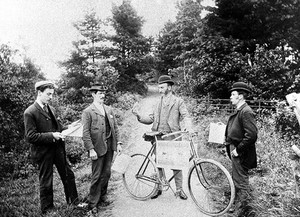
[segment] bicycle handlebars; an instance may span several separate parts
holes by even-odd
[[[190,134],[190,132],[188,131],[178,131],[170,133],[169,133],[162,136],[160,137],[163,139],[167,137],[179,134]],[[198,132],[195,132],[191,134],[195,134]]]

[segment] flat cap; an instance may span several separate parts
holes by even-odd
[[[35,83],[35,89],[36,91],[39,87],[46,86],[54,86],[52,87],[56,88],[56,86],[53,82],[49,81],[39,81]]]

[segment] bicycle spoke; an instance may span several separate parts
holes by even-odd
[[[188,181],[189,189],[191,196],[193,200],[202,212],[210,215],[215,216],[225,213],[229,208],[233,202],[234,192],[234,188],[232,179],[227,170],[219,163],[213,160],[202,160],[193,165],[189,172],[189,177]]]
[[[158,186],[157,182],[152,176],[153,174],[157,174],[157,169],[155,165],[151,159],[142,154],[133,154],[132,157],[131,163],[128,168],[126,172],[123,175],[123,181],[126,189],[129,194],[134,198],[140,200],[144,200],[148,199],[155,193]]]

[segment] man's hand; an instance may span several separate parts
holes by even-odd
[[[120,146],[124,143],[121,142],[118,142],[117,148],[117,152],[118,154],[122,151],[122,147]]]
[[[94,149],[90,149],[92,150],[89,150],[89,155],[92,160],[97,160],[98,158],[97,154]]]
[[[132,112],[135,116],[139,117],[139,115],[138,111],[140,110],[139,105],[139,103],[137,102],[133,105]]]
[[[232,157],[237,157],[238,155],[237,151],[236,150],[235,148],[231,153]]]
[[[52,133],[55,140],[59,140],[60,139],[64,140],[65,138],[65,136],[59,132],[54,132]]]

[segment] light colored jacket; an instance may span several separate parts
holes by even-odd
[[[183,99],[180,98],[172,94],[171,96],[169,105],[168,110],[168,114],[167,123],[169,126],[172,132],[179,131],[181,130],[180,123],[181,117],[183,120],[185,129],[190,130],[192,126],[192,122],[185,104],[183,100]],[[151,114],[145,115],[141,115],[138,117],[138,121],[145,124],[152,124],[153,122],[152,131],[158,131],[160,113],[161,101],[160,99],[156,105],[155,105],[153,110]]]
[[[85,148],[88,151],[94,149],[98,156],[103,156],[107,151],[106,132],[105,127],[105,120],[100,117],[101,114],[94,104],[92,104],[84,110],[82,114],[83,134],[83,140]],[[119,134],[117,125],[114,114],[111,108],[105,105],[104,104],[104,109],[110,125],[111,130],[112,142],[112,148],[115,152],[117,149],[117,145]]]

